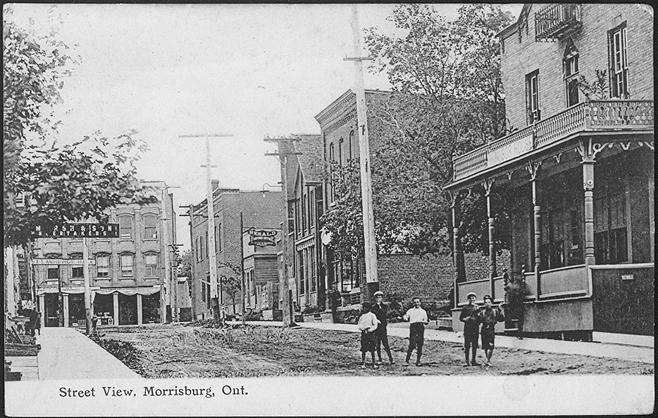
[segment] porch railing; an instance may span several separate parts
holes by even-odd
[[[535,14],[535,30],[536,40],[544,40],[559,39],[567,34],[579,29],[582,25],[581,18],[581,5],[577,4],[555,4],[544,7]]]
[[[539,289],[539,299],[566,297],[581,296],[589,294],[589,283],[586,265],[575,265],[540,272]]]
[[[496,140],[463,155],[453,158],[454,182],[486,169],[511,160],[534,150],[547,147],[568,136],[581,132],[593,132],[611,130],[638,131],[654,129],[654,103],[650,100],[594,100],[576,105],[558,114]]]

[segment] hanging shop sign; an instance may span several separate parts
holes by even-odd
[[[270,246],[276,246],[276,240],[277,230],[264,230],[250,229],[249,232],[249,240],[248,244],[257,246],[261,247]]]
[[[96,223],[63,223],[65,224],[43,225],[37,225],[33,231],[33,237],[38,238],[52,237],[53,238],[80,238],[84,237],[91,238],[118,238],[119,234],[119,223],[108,223],[104,224]]]

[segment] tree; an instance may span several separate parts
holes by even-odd
[[[25,245],[31,241],[31,232],[35,226],[94,219],[100,222],[107,221],[109,208],[128,203],[146,204],[156,202],[158,196],[150,189],[142,185],[136,176],[135,163],[147,148],[143,142],[134,138],[135,132],[129,131],[115,138],[109,138],[96,131],[76,142],[58,145],[58,121],[53,121],[53,105],[60,101],[60,91],[74,61],[68,47],[56,38],[56,31],[44,36],[37,36],[34,32],[23,29],[7,18],[11,13],[6,11],[3,20],[3,73],[4,127],[3,161],[4,180],[3,188],[4,206],[4,245]]]
[[[390,19],[404,35],[394,36],[381,33],[375,28],[366,29],[365,42],[374,61],[372,72],[386,72],[395,94],[385,100],[375,101],[369,110],[376,121],[394,135],[374,135],[372,167],[376,220],[382,227],[400,225],[400,233],[377,236],[385,243],[387,236],[413,253],[439,253],[448,251],[452,229],[449,224],[449,205],[441,189],[452,180],[452,158],[505,134],[504,99],[500,70],[499,44],[497,33],[512,22],[512,16],[493,5],[471,4],[460,7],[456,21],[449,21],[427,5],[406,4],[396,6]],[[476,215],[467,218],[461,227],[464,232],[481,234],[481,226],[486,224],[486,211],[482,212],[482,200],[468,199],[462,203],[462,212]],[[476,249],[487,250],[480,239],[470,239]],[[382,207],[377,215],[377,200]]]
[[[181,277],[185,277],[192,278],[192,273],[191,269],[192,263],[192,254],[191,250],[185,250],[180,257],[180,266],[178,275]]]

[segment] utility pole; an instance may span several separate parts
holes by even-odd
[[[371,58],[361,56],[360,35],[360,29],[358,17],[358,4],[352,4],[352,28],[354,47],[353,51],[354,57],[345,58],[345,60],[354,62],[355,76],[355,88],[357,115],[357,128],[360,156],[360,173],[362,200],[362,210],[364,234],[364,255],[365,261],[367,296],[362,291],[362,300],[368,300],[372,298],[372,293],[377,290],[378,284],[377,256],[372,199],[372,186],[368,134],[367,109],[363,75],[363,61]]]
[[[295,325],[292,314],[291,297],[289,287],[289,261],[291,260],[289,252],[288,233],[288,207],[287,184],[287,160],[290,155],[301,155],[301,153],[292,151],[284,150],[284,144],[288,144],[291,146],[293,142],[300,140],[296,137],[284,138],[275,138],[265,137],[264,142],[277,142],[278,153],[266,153],[267,156],[278,156],[280,164],[282,183],[282,195],[284,214],[284,220],[282,228],[282,240],[283,274],[280,278],[280,284],[282,295],[282,312],[283,326],[286,327]]]
[[[215,243],[214,236],[215,227],[214,220],[214,199],[211,176],[210,149],[210,137],[219,138],[232,137],[232,134],[191,134],[187,135],[179,135],[179,138],[198,138],[205,137],[206,159],[207,204],[208,218],[208,236],[213,235],[213,239],[208,239],[209,263],[209,268],[211,287],[212,310],[214,320],[218,322],[220,314],[219,309],[218,284]]]
[[[196,299],[196,291],[195,270],[194,263],[195,265],[194,252],[193,225],[193,221],[194,217],[193,212],[195,207],[192,204],[188,205],[179,205],[179,208],[187,208],[189,213],[179,216],[186,216],[190,218],[188,223],[190,230],[190,258],[191,256],[190,265],[190,284],[192,295],[192,302],[191,313],[193,322],[196,318],[196,309],[195,305]]]
[[[242,323],[245,324],[246,322],[246,279],[244,271],[244,244],[243,240],[244,230],[243,213],[241,210],[240,215],[240,258],[241,256],[240,265],[241,276],[242,300]]]
[[[85,328],[87,336],[91,334],[92,317],[91,296],[90,284],[89,263],[89,249],[88,240],[87,236],[82,238],[83,244],[83,250],[82,248],[83,256],[83,266],[84,288],[84,297],[86,320],[86,324]]]

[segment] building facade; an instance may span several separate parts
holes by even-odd
[[[279,303],[279,279],[277,263],[277,243],[280,239],[281,233],[280,229],[273,229],[257,227],[247,228],[243,233],[243,261],[245,290],[245,305],[248,310],[269,310],[278,309]]]
[[[512,213],[511,260],[512,277],[523,281],[528,289],[522,328],[524,333],[595,339],[598,332],[653,335],[654,259],[653,17],[651,7],[634,4],[534,4],[524,6],[517,22],[501,32],[501,65],[506,98],[506,115],[512,132],[453,160],[454,179],[448,188],[452,194],[453,220],[459,222],[459,198],[470,189],[478,189],[488,202],[489,238],[494,236],[496,209],[507,203]],[[504,283],[495,261],[495,251],[491,251],[490,274],[483,280],[465,282],[465,278],[456,272],[454,327],[459,328],[458,314],[469,290],[481,295],[489,293],[497,300],[505,300]],[[514,202],[496,202],[491,197],[495,187],[515,197]],[[460,250],[459,237],[455,235],[453,247],[456,261]]]
[[[173,195],[168,193],[166,184],[162,182],[144,182],[153,187],[160,202],[149,205],[122,205],[110,210],[109,222],[119,224],[119,238],[88,238],[89,272],[93,311],[103,325],[129,325],[163,321],[171,268],[166,262],[172,258],[165,255],[175,241],[175,213],[173,207]],[[60,303],[63,315],[63,326],[84,326],[86,321],[84,298],[83,238],[40,238],[35,241],[32,251],[31,265],[42,318],[42,326],[58,326]]]
[[[218,277],[218,292],[220,308],[231,314],[242,312],[241,291],[243,281],[242,272],[243,250],[242,233],[251,228],[278,229],[283,215],[283,206],[281,202],[281,192],[263,191],[242,191],[238,189],[218,188],[218,181],[213,181],[215,221],[215,230],[209,234],[207,223],[207,204],[205,200],[193,207],[191,232],[192,244],[192,316],[197,319],[211,318],[212,313],[211,289],[208,239],[215,239],[217,273]]]

